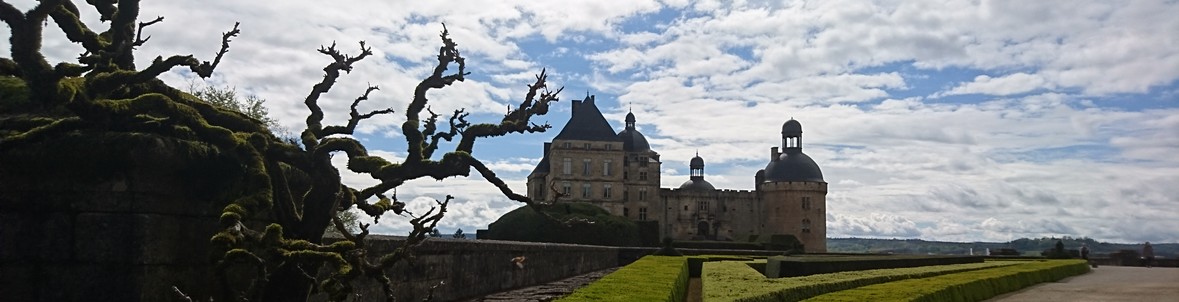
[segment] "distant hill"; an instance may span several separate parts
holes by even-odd
[[[1040,251],[1053,248],[1058,240],[1062,240],[1066,249],[1079,249],[1082,243],[1087,244],[1094,255],[1102,255],[1126,249],[1141,252],[1142,244],[1125,244],[1098,242],[1089,238],[1073,238],[1069,237],[1059,238],[1044,237],[1035,239],[1023,238],[1007,242],[953,242],[931,241],[916,239],[881,239],[859,238],[827,238],[827,252],[871,253],[922,254],[969,254],[972,248],[975,255],[984,254],[987,249],[1013,248],[1021,253],[1038,255]],[[1156,244],[1152,243],[1156,256],[1171,258],[1179,258],[1179,244],[1174,243]]]

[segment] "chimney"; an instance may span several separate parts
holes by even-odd
[[[777,146],[771,148],[771,162],[775,162],[779,160],[779,155],[780,155],[779,151],[779,147],[775,147]]]
[[[552,142],[545,142],[544,145],[543,153],[543,157],[545,158],[549,157],[550,150]]]

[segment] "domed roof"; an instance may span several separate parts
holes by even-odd
[[[640,132],[633,128],[629,128],[619,132],[618,137],[623,143],[624,150],[628,152],[643,152],[651,150],[649,143]]]
[[[635,127],[636,119],[634,113],[629,111],[625,118],[625,129],[618,133],[618,137],[623,143],[624,150],[628,152],[643,152],[650,151],[650,146],[645,138]]]
[[[695,157],[690,160],[689,168],[703,168],[704,166],[704,160],[698,155],[695,156]]]
[[[694,178],[683,183],[679,188],[681,190],[709,191],[714,191],[715,187],[707,181],[701,178]]]
[[[821,170],[817,164],[808,156],[801,152],[787,152],[780,155],[778,160],[770,162],[765,169],[765,181],[770,182],[795,181],[824,182]]]
[[[790,120],[784,123],[782,127],[782,134],[785,135],[791,134],[795,134],[802,135],[802,128],[800,122],[791,118]]]

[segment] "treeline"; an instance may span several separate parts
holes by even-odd
[[[919,254],[968,254],[973,250],[974,254],[979,255],[984,254],[988,248],[992,250],[1007,248],[1015,249],[1021,253],[1038,255],[1041,251],[1053,248],[1058,240],[1063,242],[1066,249],[1079,249],[1082,244],[1086,244],[1094,255],[1107,254],[1123,250],[1135,250],[1141,252],[1142,243],[1131,244],[1100,242],[1087,237],[1075,238],[1067,236],[1063,237],[1021,238],[1008,242],[956,242],[930,241],[918,239],[883,239],[861,238],[831,238],[827,240],[828,252],[872,253]],[[1179,244],[1173,243],[1152,243],[1156,255],[1164,257],[1179,257]]]

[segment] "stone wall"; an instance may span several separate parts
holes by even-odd
[[[387,270],[387,274],[397,286],[396,293],[397,301],[421,301],[432,286],[438,286],[433,292],[434,301],[451,301],[476,298],[502,291],[554,281],[569,277],[620,265],[619,248],[566,244],[439,238],[431,238],[414,249],[415,259],[411,262],[405,262]],[[359,301],[379,301],[383,294],[377,281],[362,280],[354,283],[355,291],[360,297]],[[401,238],[388,236],[371,236],[369,240],[370,252],[375,255],[383,254],[393,250],[401,243]],[[526,257],[522,269],[510,260],[520,256]],[[324,301],[323,295],[315,297],[317,301]]]
[[[172,301],[175,297],[170,288],[176,286],[196,296],[208,296],[210,275],[207,242],[218,227],[216,218],[222,206],[212,202],[211,190],[225,185],[216,181],[185,181],[195,175],[218,175],[232,180],[232,167],[208,163],[223,162],[216,153],[186,154],[184,158],[165,154],[187,146],[168,140],[144,137],[121,141],[127,144],[114,147],[88,144],[95,138],[68,137],[29,147],[11,149],[0,155],[0,297],[7,301]]]

